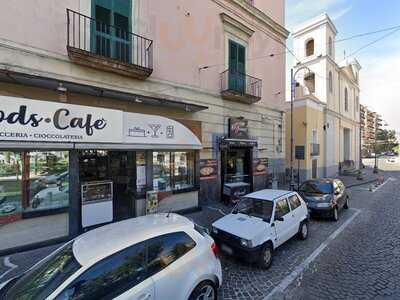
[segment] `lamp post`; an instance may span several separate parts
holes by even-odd
[[[294,112],[294,104],[295,96],[296,82],[295,78],[299,71],[302,70],[307,70],[308,73],[311,73],[310,69],[306,66],[302,66],[294,72],[293,67],[291,70],[291,125],[290,132],[291,136],[290,141],[291,148],[290,149],[290,190],[294,191],[295,187],[294,176],[293,170],[294,171],[293,167],[294,161],[293,153],[294,145],[293,124],[294,118],[293,110]]]

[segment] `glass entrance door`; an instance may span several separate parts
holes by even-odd
[[[113,221],[117,221],[134,217],[135,215],[135,202],[136,174],[135,167],[136,169],[135,152],[133,151],[114,151],[92,150],[83,150],[80,156],[80,178],[81,184],[86,183],[92,184],[98,182],[111,182],[112,186],[112,197],[113,203],[112,207],[113,213]]]
[[[117,151],[115,152],[109,152],[110,168],[110,179],[113,183],[114,195],[113,199],[114,219],[116,221],[126,219],[134,216],[135,184],[135,152],[123,152]]]

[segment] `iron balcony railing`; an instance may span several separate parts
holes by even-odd
[[[142,68],[153,69],[153,41],[124,29],[110,25],[67,8],[67,46],[74,48],[107,58],[112,59],[127,64],[135,65]]]
[[[262,90],[262,80],[242,73],[235,70],[229,69],[221,73],[221,92],[230,91],[257,98],[261,98]]]
[[[320,144],[315,143],[311,143],[310,145],[311,151],[311,156],[319,156],[320,154]]]

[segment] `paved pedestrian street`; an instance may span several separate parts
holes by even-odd
[[[341,210],[338,223],[322,219],[312,219],[310,223],[310,236],[305,242],[294,238],[277,249],[274,255],[274,262],[270,269],[266,271],[237,259],[227,257],[221,253],[224,283],[220,291],[220,299],[392,299],[400,299],[400,224],[399,220],[400,202],[399,184],[400,180],[399,166],[395,167],[382,162],[381,167],[389,171],[384,172],[385,179],[384,184],[371,190],[369,184],[350,188],[350,210]],[[53,246],[0,258],[3,263],[0,269],[1,282],[24,271],[55,248]],[[207,227],[231,209],[217,203],[210,203],[201,211],[187,216],[201,225]]]

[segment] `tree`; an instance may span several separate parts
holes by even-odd
[[[398,140],[397,142],[396,132],[395,130],[391,130],[381,129],[377,131],[376,146],[376,152],[379,153],[391,151],[395,151],[395,150],[399,145]]]

